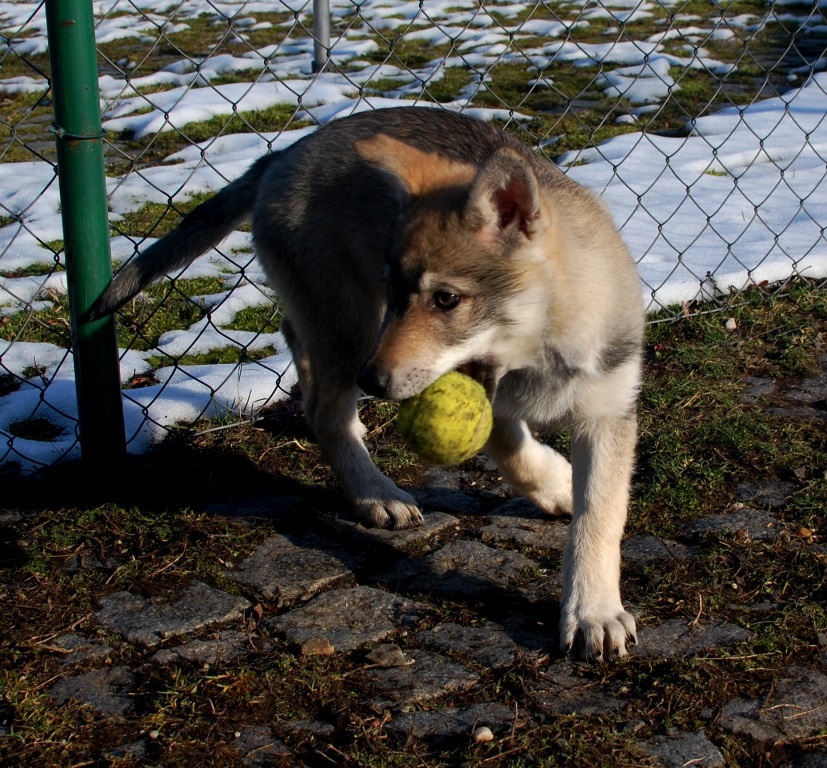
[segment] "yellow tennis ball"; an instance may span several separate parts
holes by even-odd
[[[438,379],[420,393],[400,404],[398,419],[398,428],[410,448],[422,458],[438,464],[451,465],[460,463],[477,454],[487,442],[493,423],[492,407],[481,384],[470,377],[456,371],[451,371]]]

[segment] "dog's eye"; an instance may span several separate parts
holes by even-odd
[[[459,304],[461,297],[458,295],[445,291],[439,291],[434,293],[433,299],[435,308],[443,310],[450,310],[454,308]]]

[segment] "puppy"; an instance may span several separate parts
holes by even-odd
[[[510,135],[481,121],[440,109],[412,107],[364,112],[332,122],[284,150],[263,156],[241,177],[187,215],[177,228],[123,267],[90,310],[87,320],[110,314],[153,281],[181,269],[214,246],[251,215],[255,252],[286,310],[282,326],[297,367],[307,421],[351,504],[366,523],[398,529],[422,523],[417,503],[378,470],[365,447],[356,403],[361,391],[394,401],[412,397],[449,370],[459,369],[482,381],[493,403],[494,425],[486,450],[510,485],[550,515],[573,515],[565,555],[560,637],[561,648],[592,659],[624,654],[635,637],[635,619],[623,609],[620,594],[620,542],[625,522],[634,457],[644,315],[636,267],[601,201]],[[528,425],[568,429],[572,438],[571,463],[533,437]]]

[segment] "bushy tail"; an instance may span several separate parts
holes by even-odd
[[[119,270],[110,283],[86,313],[86,321],[92,321],[112,313],[150,284],[167,274],[181,269],[218,244],[245,220],[252,211],[260,179],[265,169],[277,154],[270,154],[260,159],[241,177],[187,214],[176,229],[159,240]]]

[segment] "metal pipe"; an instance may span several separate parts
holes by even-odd
[[[93,10],[91,0],[46,0],[47,29],[51,67],[51,81],[62,219],[63,225],[82,461],[83,467],[102,480],[107,479],[105,473],[119,464],[126,454],[117,341],[114,318],[110,317],[93,322],[84,322],[83,318],[91,304],[109,282],[112,276],[109,231]]]
[[[330,57],[330,17],[329,0],[313,0],[313,26],[314,48],[314,58],[312,64],[312,72],[317,73],[322,72],[328,65]]]

